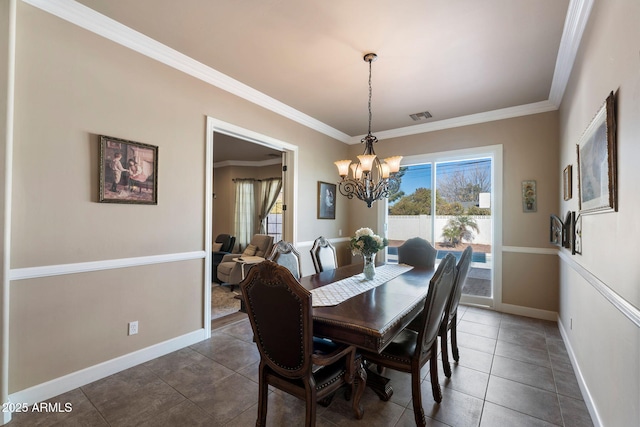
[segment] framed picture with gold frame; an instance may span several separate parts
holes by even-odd
[[[617,160],[616,137],[615,102],[614,93],[611,92],[585,132],[577,146],[578,168],[578,182],[580,214],[587,214],[618,211],[617,187]]]
[[[572,199],[572,164],[565,167],[563,174],[563,197],[565,201]]]

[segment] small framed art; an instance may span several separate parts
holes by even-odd
[[[317,218],[320,219],[335,219],[336,197],[336,184],[318,181]]]
[[[537,212],[537,203],[536,180],[526,180],[522,182],[522,198],[523,212]]]
[[[577,146],[578,166],[578,179],[580,214],[587,214],[617,211],[617,165],[615,119],[615,103],[613,91],[611,92],[585,132]]]
[[[567,165],[563,172],[563,197],[565,201],[572,199],[572,165]]]
[[[559,246],[563,246],[564,230],[564,226],[562,220],[558,216],[554,215],[550,215],[550,243]]]
[[[148,204],[157,205],[157,197],[158,147],[137,142],[106,136],[100,136],[100,154],[99,201],[103,203]]]

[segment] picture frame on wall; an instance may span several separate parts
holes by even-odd
[[[537,199],[536,180],[526,180],[522,182],[522,198],[523,212],[537,212]]]
[[[572,254],[576,254],[581,255],[582,253],[582,237],[583,233],[582,224],[582,216],[579,214],[574,216],[573,231],[574,238],[572,248]]]
[[[565,167],[563,174],[563,197],[565,201],[571,200],[572,196],[572,164]]]
[[[613,212],[618,210],[617,190],[617,160],[616,137],[615,106],[614,92],[611,92],[583,135],[577,146],[578,168],[578,182],[580,214],[585,214]]]
[[[564,232],[563,237],[563,247],[567,248],[572,250],[575,238],[574,231],[574,227],[575,213],[572,211],[568,211],[565,217],[563,232]]]
[[[318,181],[317,218],[320,219],[335,219],[336,201],[336,193],[337,185],[330,183]]]
[[[157,205],[158,177],[158,147],[151,145],[113,137],[100,135],[99,178],[99,203],[145,204]]]
[[[562,246],[564,237],[564,226],[562,220],[558,216],[554,215],[550,215],[550,243],[557,246]]]

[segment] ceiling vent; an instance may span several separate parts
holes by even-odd
[[[415,121],[425,120],[430,118],[433,116],[427,111],[418,113],[412,114],[410,114],[410,117]]]

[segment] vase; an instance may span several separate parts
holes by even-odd
[[[367,280],[371,280],[374,278],[375,274],[375,253],[371,254],[363,254],[364,262],[363,273],[365,277]]]

